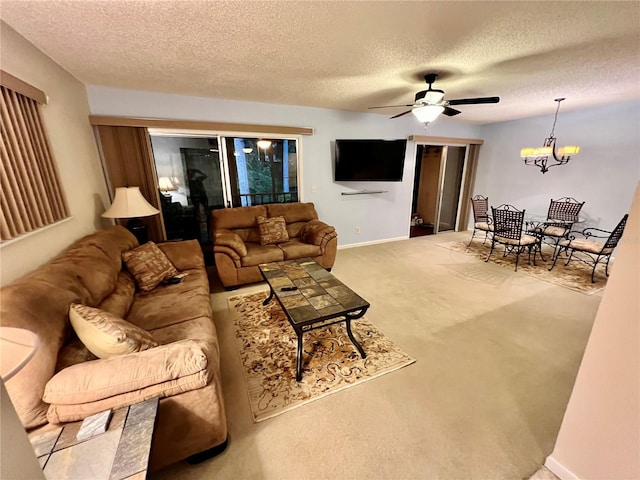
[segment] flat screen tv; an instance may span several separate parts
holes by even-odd
[[[389,140],[367,139],[336,139],[335,144],[335,164],[334,177],[335,181],[373,181],[396,182],[402,181],[407,139]]]

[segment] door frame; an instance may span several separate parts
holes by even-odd
[[[459,147],[465,147],[465,152],[462,179],[458,203],[458,209],[455,222],[454,231],[460,231],[461,224],[466,231],[468,222],[470,201],[470,192],[472,192],[476,174],[479,149],[484,142],[482,139],[457,138],[453,137],[434,137],[418,135],[411,135],[408,139],[414,142],[414,158],[417,163],[417,154],[419,144],[424,147],[431,146],[438,146],[443,147],[442,157],[440,167],[440,181],[437,202],[436,220],[434,226],[434,234],[438,234],[439,221],[444,177],[443,173],[446,165],[446,151],[448,146]]]

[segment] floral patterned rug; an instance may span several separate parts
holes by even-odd
[[[239,341],[241,361],[248,392],[254,422],[259,422],[339,391],[356,385],[411,364],[416,361],[388,339],[371,323],[364,318],[352,321],[353,334],[368,356],[363,360],[348,337],[343,323],[304,333],[303,377],[301,383],[295,380],[297,337],[277,301],[273,300],[266,306],[262,306],[262,301],[268,296],[266,292],[230,297],[228,305],[238,313],[234,321],[236,337]]]
[[[528,262],[528,257],[526,253],[520,255],[517,273],[523,273],[560,286],[588,295],[601,291],[606,285],[607,278],[604,272],[604,265],[598,265],[594,278],[595,283],[591,283],[591,272],[592,268],[577,260],[572,260],[569,265],[565,266],[566,257],[561,256],[552,271],[548,270],[552,263],[553,248],[543,244],[543,253],[546,260],[541,261],[539,253],[536,257],[536,266],[533,265],[533,255],[530,266]],[[457,252],[466,254],[483,261],[487,258],[490,250],[490,240],[483,244],[481,239],[475,239],[469,247],[467,242],[454,241],[437,244],[437,246]],[[515,270],[515,256],[511,255],[503,257],[504,245],[497,245],[488,263],[494,263]]]

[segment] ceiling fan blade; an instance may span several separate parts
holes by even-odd
[[[404,112],[391,117],[389,118],[392,119],[397,118],[403,116],[412,112],[412,110],[409,110]]]
[[[405,104],[401,105],[396,105],[380,106],[368,107],[368,109],[388,108],[399,107],[411,107],[415,105],[413,104]]]
[[[461,113],[459,110],[453,109],[449,107],[444,107],[444,111],[442,113],[447,116],[453,116],[457,115]]]
[[[480,97],[478,98],[471,98],[451,100],[447,101],[449,105],[460,105],[479,104],[483,104],[498,103],[501,99],[498,97]]]

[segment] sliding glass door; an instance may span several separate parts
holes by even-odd
[[[229,171],[230,198],[232,206],[242,206],[257,205],[269,203],[286,203],[298,201],[297,176],[298,168],[297,141],[289,139],[267,139],[228,137],[225,140]]]
[[[210,210],[239,206],[257,205],[269,203],[285,203],[298,201],[298,147],[296,138],[273,138],[239,137],[216,135],[193,135],[150,132],[160,198],[161,209],[167,240],[198,239],[202,245],[210,243]]]

